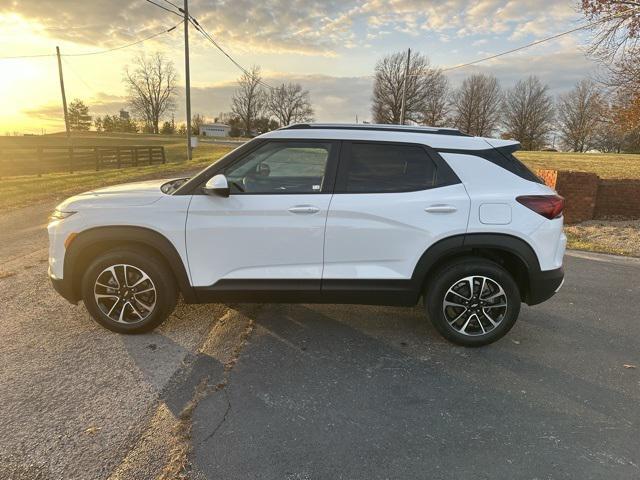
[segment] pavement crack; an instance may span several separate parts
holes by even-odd
[[[227,407],[223,416],[223,417],[209,435],[204,439],[202,443],[206,443],[207,442],[216,435],[219,430],[226,421],[229,413],[231,410],[231,403],[228,395],[224,387],[221,389],[224,394],[227,401]]]

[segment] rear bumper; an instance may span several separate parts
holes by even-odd
[[[564,282],[564,268],[562,267],[557,269],[537,272],[537,273],[530,276],[529,287],[529,294],[526,303],[529,305],[533,305],[541,303],[550,298],[561,288]]]
[[[72,288],[71,282],[56,278],[50,273],[49,277],[53,286],[57,293],[71,303],[75,305],[80,300],[76,298]]]

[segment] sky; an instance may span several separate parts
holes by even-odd
[[[336,0],[316,1],[294,0],[189,0],[190,12],[242,66],[260,65],[267,84],[295,81],[310,91],[316,122],[348,122],[369,120],[374,66],[382,56],[409,48],[428,56],[434,66],[447,68],[514,48],[586,23],[575,2],[571,0],[421,0]],[[125,68],[138,54],[160,52],[175,63],[180,83],[176,122],[184,118],[184,40],[182,27],[136,46],[98,55],[78,55],[121,46],[163,31],[180,22],[180,18],[143,0],[0,0],[0,56],[53,55],[58,45],[63,55],[63,69],[68,101],[78,97],[89,105],[92,116],[113,113],[126,106],[126,91],[122,81]],[[52,133],[64,128],[56,57],[49,56],[0,60],[0,133]],[[478,65],[457,69],[447,73],[453,88],[470,74],[481,72],[495,75],[506,89],[519,80],[534,73],[547,83],[554,96],[571,88],[578,80],[594,74],[598,65],[585,54],[590,32],[584,31]],[[195,31],[190,31],[191,59],[192,111],[210,119],[230,109],[230,99],[241,71]],[[167,0],[153,0],[169,9],[173,8]],[[180,5],[183,0],[170,0]]]

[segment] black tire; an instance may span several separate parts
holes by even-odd
[[[174,311],[177,301],[177,290],[174,278],[170,270],[162,259],[145,251],[131,247],[108,251],[98,256],[87,269],[82,280],[82,296],[85,306],[93,318],[104,327],[115,332],[128,334],[148,332],[161,324]],[[127,286],[128,282],[123,281],[123,272],[125,272],[132,285],[145,275],[149,278],[133,289]],[[108,311],[113,304],[115,309],[122,305],[123,315],[118,318],[117,310],[109,316]],[[117,277],[115,281],[109,280],[113,276],[110,271],[106,271],[113,266]],[[116,291],[116,281],[119,288],[127,289],[123,292]],[[150,291],[136,294],[134,289]],[[98,299],[95,294],[105,294],[103,298]],[[146,311],[141,305],[152,308]],[[114,297],[119,298],[117,306]],[[129,303],[128,307],[123,305]]]
[[[505,335],[515,324],[520,311],[521,297],[518,287],[511,274],[497,263],[479,257],[467,257],[453,261],[439,269],[428,284],[424,297],[427,315],[436,330],[446,339],[455,344],[468,347],[476,347],[493,343]],[[466,304],[460,307],[453,306],[448,302],[445,306],[445,301]],[[506,307],[500,307],[501,303],[506,303]],[[470,295],[472,283],[474,290]]]

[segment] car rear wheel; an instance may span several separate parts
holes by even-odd
[[[119,333],[139,333],[149,331],[161,324],[174,310],[177,299],[177,291],[172,274],[161,259],[134,249],[120,249],[105,253],[96,258],[86,271],[82,283],[82,293],[85,306],[94,319],[106,328]]]
[[[456,344],[469,347],[485,345],[496,341],[506,334],[513,326],[519,314],[521,299],[518,287],[511,275],[506,270],[496,263],[481,258],[465,258],[446,265],[436,273],[425,294],[425,307],[433,325],[443,337]]]

